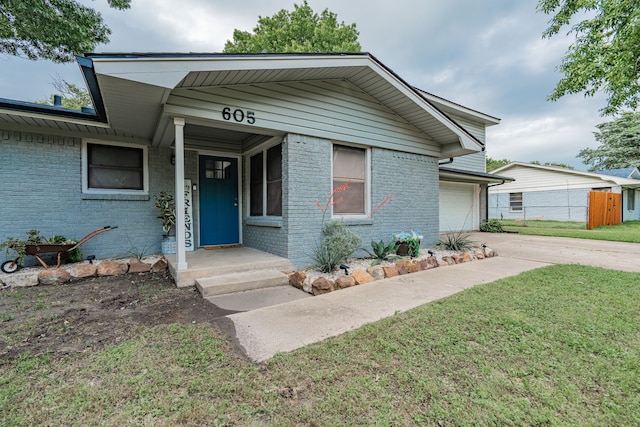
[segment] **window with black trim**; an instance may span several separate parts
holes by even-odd
[[[105,189],[115,189],[142,190],[144,185],[143,174],[143,150],[139,148],[112,146],[97,144],[87,144],[88,188]]]
[[[340,193],[335,193],[334,198],[333,215],[365,215],[367,212],[367,181],[368,171],[367,150],[363,148],[358,148],[349,146],[333,145],[333,188],[334,192],[342,187]]]
[[[510,210],[513,211],[521,211],[523,210],[523,206],[522,193],[520,192],[518,193],[510,193],[509,196],[509,202]]]
[[[250,174],[249,183],[249,212],[250,216],[282,216],[282,143],[262,151],[250,157],[249,162],[249,168]]]
[[[634,189],[630,189],[629,191],[628,189],[627,204],[627,210],[631,210],[629,211],[635,210],[635,200],[636,190]]]

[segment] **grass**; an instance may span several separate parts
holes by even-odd
[[[640,243],[640,221],[627,221],[614,226],[603,226],[587,231],[585,222],[572,222],[541,220],[520,221],[508,220],[501,220],[506,231],[516,231],[520,234],[591,239],[598,240],[604,240],[625,242]]]
[[[413,425],[640,425],[640,275],[589,267],[559,265],[528,272],[467,291],[291,353],[281,354],[262,366],[251,363],[234,354],[216,330],[206,325],[168,325],[138,330],[123,342],[95,353],[58,360],[26,354],[14,361],[0,360],[0,425]]]

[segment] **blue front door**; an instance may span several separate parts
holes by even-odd
[[[239,243],[239,211],[238,188],[238,162],[236,158],[205,156],[200,156],[199,165],[200,207],[200,246],[235,244]]]

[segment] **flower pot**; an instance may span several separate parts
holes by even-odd
[[[409,252],[409,247],[408,243],[404,242],[400,242],[399,244],[398,242],[398,249],[397,247],[396,254],[399,256],[408,256]]]
[[[164,236],[161,245],[161,252],[164,254],[175,254],[176,252],[176,241],[175,236]]]

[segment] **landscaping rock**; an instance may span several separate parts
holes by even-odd
[[[341,276],[336,279],[335,284],[340,288],[346,288],[351,287],[356,285],[356,281],[354,277],[352,276]]]
[[[313,293],[312,288],[312,282],[311,277],[306,277],[303,283],[303,287],[302,290],[307,293],[311,294]]]
[[[485,256],[483,251],[475,251],[474,254],[477,259],[481,260],[485,258]]]
[[[151,270],[153,273],[166,271],[168,268],[168,264],[165,258],[161,258],[152,265]]]
[[[438,262],[435,256],[430,256],[430,257],[423,259],[418,262],[418,266],[419,270],[426,270],[438,267]]]
[[[71,274],[67,271],[63,269],[57,268],[59,269],[52,269],[42,270],[38,275],[38,282],[43,285],[49,285],[68,282],[71,278]]]
[[[78,264],[71,267],[69,271],[72,278],[77,279],[85,278],[95,276],[97,271],[97,265],[93,264]]]
[[[385,273],[382,267],[380,266],[376,266],[372,267],[368,267],[367,272],[372,276],[374,280],[380,280],[385,278]]]
[[[315,296],[335,291],[335,286],[333,282],[323,277],[321,277],[317,279],[312,283],[312,292],[314,296]]]
[[[391,266],[386,266],[382,267],[386,278],[395,277],[399,275],[398,271],[395,265]]]
[[[3,275],[0,278],[0,283],[3,284],[3,287],[27,287],[34,286],[38,285],[38,272],[18,272],[16,273]]]
[[[150,264],[144,263],[140,261],[140,260],[136,258],[132,258],[129,262],[129,266],[128,273],[146,273],[151,271],[152,265]]]
[[[296,288],[301,290],[305,287],[303,285],[306,278],[306,274],[304,272],[300,271],[296,271],[294,272],[289,274],[289,283]]]
[[[357,268],[353,271],[352,275],[358,285],[365,284],[374,281],[374,279],[371,275],[361,268]]]
[[[97,265],[97,276],[114,276],[126,273],[128,269],[128,265],[123,263],[112,261],[104,261]]]
[[[443,256],[440,263],[441,266],[451,265],[455,265],[456,263],[453,257],[451,256]]]
[[[404,259],[399,261],[395,264],[399,274],[402,275],[417,272],[418,270],[418,266],[416,262],[412,260],[411,260]]]

